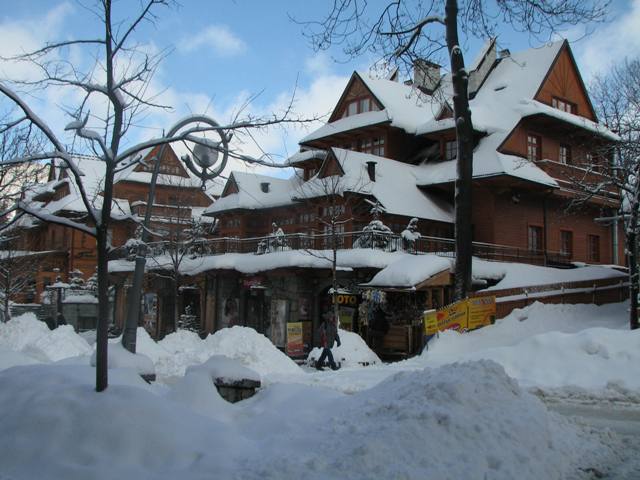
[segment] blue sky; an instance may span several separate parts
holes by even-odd
[[[317,19],[330,7],[330,1],[207,1],[185,0],[176,8],[158,10],[156,25],[145,25],[136,38],[148,48],[172,50],[154,79],[154,85],[163,100],[174,107],[173,112],[154,114],[143,120],[132,141],[157,135],[185,113],[205,111],[225,123],[251,95],[261,93],[244,112],[254,115],[267,115],[284,107],[297,84],[296,106],[301,115],[307,116],[327,113],[332,108],[353,69],[365,70],[375,57],[361,58],[345,63],[334,63],[332,55],[340,56],[338,52],[315,54],[302,34],[303,27],[291,21],[290,16],[301,19]],[[46,41],[95,36],[97,25],[90,12],[76,1],[33,0],[13,3],[0,14],[0,53],[5,55],[36,47]],[[593,34],[572,45],[586,81],[594,72],[603,71],[613,62],[640,54],[640,0],[615,0],[609,24],[600,25]],[[295,151],[297,141],[307,130],[291,127],[258,133],[256,137],[263,149],[283,157]],[[52,92],[41,92],[31,99],[38,113],[51,122],[59,132],[67,121],[59,109],[72,99]],[[536,44],[528,36],[505,29],[500,30],[500,45],[516,51]],[[0,78],[11,78],[26,73],[19,67],[0,61]],[[469,38],[465,43],[468,64],[483,42]],[[114,5],[117,11],[135,10],[138,1],[121,0]],[[259,149],[250,142],[240,147],[250,154],[259,154]],[[574,28],[566,33],[570,39],[581,37],[582,28]]]

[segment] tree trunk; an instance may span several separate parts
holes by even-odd
[[[638,268],[638,241],[637,234],[640,199],[640,186],[636,185],[635,197],[632,202],[631,215],[627,229],[626,236],[628,257],[629,275],[629,283],[630,305],[629,317],[630,329],[634,330],[639,328],[638,321],[638,295],[640,291],[640,282]]]
[[[473,129],[468,98],[468,75],[465,69],[464,60],[458,39],[457,20],[458,8],[456,0],[447,0],[445,10],[446,38],[451,64],[454,110],[457,144],[457,176],[455,184],[455,251],[456,257],[454,279],[454,300],[460,300],[466,297],[471,289],[472,267],[472,214],[471,210],[472,200],[473,142]]]
[[[108,342],[108,321],[109,313],[108,290],[108,269],[107,246],[107,229],[104,227],[99,227],[97,237],[98,279],[98,315],[96,345],[96,392],[104,391],[108,385],[108,360],[107,356]],[[106,197],[104,208],[106,208]]]
[[[178,332],[179,320],[180,312],[178,298],[179,300],[179,282],[177,276],[177,269],[176,267],[175,275],[172,280],[174,293],[174,320],[173,324],[174,332]]]
[[[337,238],[335,230],[335,225],[332,225],[332,284],[333,288],[332,299],[332,305],[334,318],[336,322],[336,325],[338,328],[339,314],[337,299],[337,287],[338,289],[337,280]]]
[[[5,322],[9,321],[10,317],[10,313],[9,302],[10,304],[9,297],[9,293],[8,289],[3,293],[5,293],[4,300],[4,322]]]

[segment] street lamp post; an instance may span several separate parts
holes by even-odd
[[[204,190],[206,181],[211,180],[221,174],[228,160],[228,143],[231,137],[222,130],[217,122],[208,116],[200,115],[194,115],[181,120],[174,125],[167,134],[167,138],[172,138],[181,130],[192,124],[206,124],[205,131],[211,130],[216,132],[220,138],[219,142],[189,134],[184,139],[194,143],[193,158],[188,154],[181,157],[188,169],[202,181],[202,186]],[[141,303],[142,286],[146,261],[147,243],[150,239],[149,228],[151,217],[151,207],[154,203],[157,180],[160,169],[160,163],[167,145],[163,145],[158,153],[154,158],[154,167],[151,179],[143,226],[141,242],[137,248],[134,273],[131,288],[127,297],[127,313],[122,343],[124,347],[132,353],[136,352],[136,332],[139,322]],[[218,161],[220,151],[223,155],[218,167],[212,168]]]

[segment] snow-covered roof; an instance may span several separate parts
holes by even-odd
[[[426,193],[416,186],[416,173],[420,168],[413,165],[374,155],[336,148],[331,148],[332,152],[344,171],[344,175],[340,178],[338,188],[344,191],[349,191],[375,197],[384,208],[386,213],[453,223],[453,207],[448,203]],[[300,187],[298,196],[309,198],[326,195],[325,180],[321,179],[316,176]],[[375,162],[375,181],[370,181],[367,170],[367,162]]]
[[[65,183],[69,186],[69,194],[57,200],[40,204],[42,213],[53,215],[63,212],[82,213],[86,212],[86,208],[82,200],[79,188],[72,174],[58,181],[61,171],[65,169],[65,164],[60,162],[55,167],[55,179],[29,191],[27,196],[28,200],[47,192],[52,193]],[[105,163],[97,157],[79,155],[72,158],[81,173],[81,182],[90,201],[94,207],[100,209],[102,205],[102,194],[105,171]],[[198,178],[186,169],[189,178],[178,175],[162,174],[158,175],[157,185],[178,186],[182,188],[199,188],[201,183]],[[152,173],[135,171],[137,164],[133,164],[114,175],[114,184],[125,181],[150,184]],[[122,219],[131,216],[131,206],[128,200],[119,198],[113,198],[112,217]],[[152,149],[147,149],[140,154],[143,159]],[[219,181],[211,190],[220,190]]]
[[[563,44],[563,40],[543,46],[515,53],[501,60],[489,74],[484,83],[470,103],[474,127],[488,133],[481,139],[474,152],[473,173],[475,178],[502,175],[508,175],[548,186],[557,186],[556,181],[530,161],[516,156],[501,154],[497,150],[524,115],[516,106],[522,105],[523,99],[533,99]],[[455,161],[448,162],[434,162],[424,165],[418,180],[419,185],[429,185],[452,181],[455,177]],[[439,121],[429,120],[416,129],[416,134],[421,135],[454,126],[450,118]]]
[[[412,289],[429,278],[439,273],[451,270],[454,261],[448,257],[443,257],[433,254],[426,254],[424,255],[407,255],[399,259],[377,273],[369,282],[362,284],[362,286],[369,287],[384,287],[408,289]]]
[[[327,153],[325,150],[312,149],[306,150],[297,152],[288,158],[283,164],[293,166],[311,160],[325,160]]]
[[[612,141],[619,141],[620,137],[603,125],[592,121],[584,117],[571,113],[562,111],[535,100],[526,99],[522,99],[515,109],[520,111],[523,117],[540,114],[553,117],[554,118],[581,128]]]
[[[230,176],[236,183],[239,191],[220,198],[205,210],[205,215],[213,214],[218,212],[239,209],[259,209],[287,205],[293,202],[292,195],[298,186],[302,181],[298,176],[294,175],[288,179],[285,179],[253,173],[249,173],[233,171]],[[261,188],[263,183],[269,184],[266,192]]]
[[[327,182],[336,181],[332,188],[337,193],[351,192],[375,197],[385,209],[386,213],[453,223],[453,207],[448,203],[425,192],[416,186],[416,173],[420,167],[378,156],[336,148],[331,148],[332,152],[344,171],[344,176],[330,180],[321,179],[317,175],[305,182],[297,175],[284,179],[251,173],[233,172],[233,178],[238,186],[239,191],[220,198],[206,210],[206,215],[237,209],[259,209],[293,204],[300,200],[325,196],[329,193],[327,189]],[[376,181],[370,181],[367,171],[367,163],[371,161],[376,162]],[[261,187],[261,183],[269,183],[268,191],[264,192]]]
[[[387,110],[385,109],[378,111],[372,111],[346,117],[324,125],[306,136],[299,141],[303,144],[315,140],[339,133],[345,132],[359,128],[390,122],[391,118]]]
[[[388,123],[392,126],[402,129],[408,133],[415,134],[417,127],[426,121],[432,119],[440,111],[442,94],[435,94],[431,96],[424,95],[418,90],[403,83],[385,79],[373,79],[364,74],[360,75],[356,72],[357,77],[361,79],[377,100],[381,103],[383,108],[378,111],[371,111],[345,117],[324,125],[306,136],[299,142],[302,144],[335,134],[355,129],[384,123]],[[440,90],[448,91],[450,84],[444,78],[441,82]]]

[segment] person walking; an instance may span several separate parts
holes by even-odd
[[[333,314],[330,314],[321,324],[319,328],[320,340],[320,345],[323,349],[321,354],[316,363],[316,369],[323,370],[323,366],[324,360],[328,358],[329,367],[333,370],[338,370],[339,368],[335,363],[331,349],[336,341],[338,348],[341,344],[341,343],[338,333],[337,323]]]

